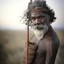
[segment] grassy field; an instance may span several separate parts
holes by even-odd
[[[26,41],[26,31],[22,31],[10,30],[0,30],[0,57],[1,61],[0,59],[0,64],[6,64],[4,63],[9,64],[20,64],[21,62],[22,51],[23,51]],[[61,43],[61,44],[64,43],[64,30],[55,30],[58,36]],[[31,38],[33,34],[30,30],[30,38]],[[35,41],[35,36],[34,38],[30,41]],[[3,57],[3,55],[4,55],[4,56]],[[3,59],[4,59],[4,60],[3,61]],[[6,60],[6,61],[5,62],[5,60]]]

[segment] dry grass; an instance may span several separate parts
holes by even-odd
[[[6,30],[4,31],[0,31],[0,64],[20,64],[21,62],[21,60],[22,52],[26,42],[26,31],[10,31],[12,30],[8,31],[10,30]],[[61,43],[64,43],[64,30],[55,30],[57,33]],[[30,32],[30,39],[31,37],[33,34],[34,33]],[[35,37],[31,40],[31,41],[35,40]],[[4,55],[4,56],[3,57],[3,55]]]

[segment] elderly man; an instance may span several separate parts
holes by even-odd
[[[50,24],[53,22],[54,22],[55,18],[56,19],[54,15],[55,15],[53,11],[53,10],[50,9],[46,3],[46,1],[40,0],[34,0],[36,1],[31,1],[28,6],[28,9],[25,15],[26,15],[26,18],[28,22],[29,20],[29,24],[33,31],[38,41],[34,43],[30,42],[29,45],[29,50],[30,52],[31,50],[31,54],[29,51],[28,55],[29,56],[28,60],[29,64],[54,64],[55,60],[59,45],[59,40],[56,34],[52,28]]]

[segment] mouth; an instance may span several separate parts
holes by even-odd
[[[44,28],[45,27],[41,26],[37,25],[39,26],[34,26],[34,28],[39,30],[43,30]]]
[[[32,28],[40,30],[43,30],[44,29],[44,25],[41,23],[37,23],[39,24],[34,24],[33,23]]]

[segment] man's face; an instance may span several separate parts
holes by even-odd
[[[37,38],[38,39],[40,40],[48,30],[49,24],[49,16],[45,13],[40,10],[34,10],[36,11],[32,11],[31,14],[31,26],[33,30],[35,35]]]
[[[43,30],[45,25],[48,26],[49,24],[49,16],[45,13],[41,11],[37,10],[36,11],[32,11],[31,14],[31,20],[32,26],[34,29]]]

